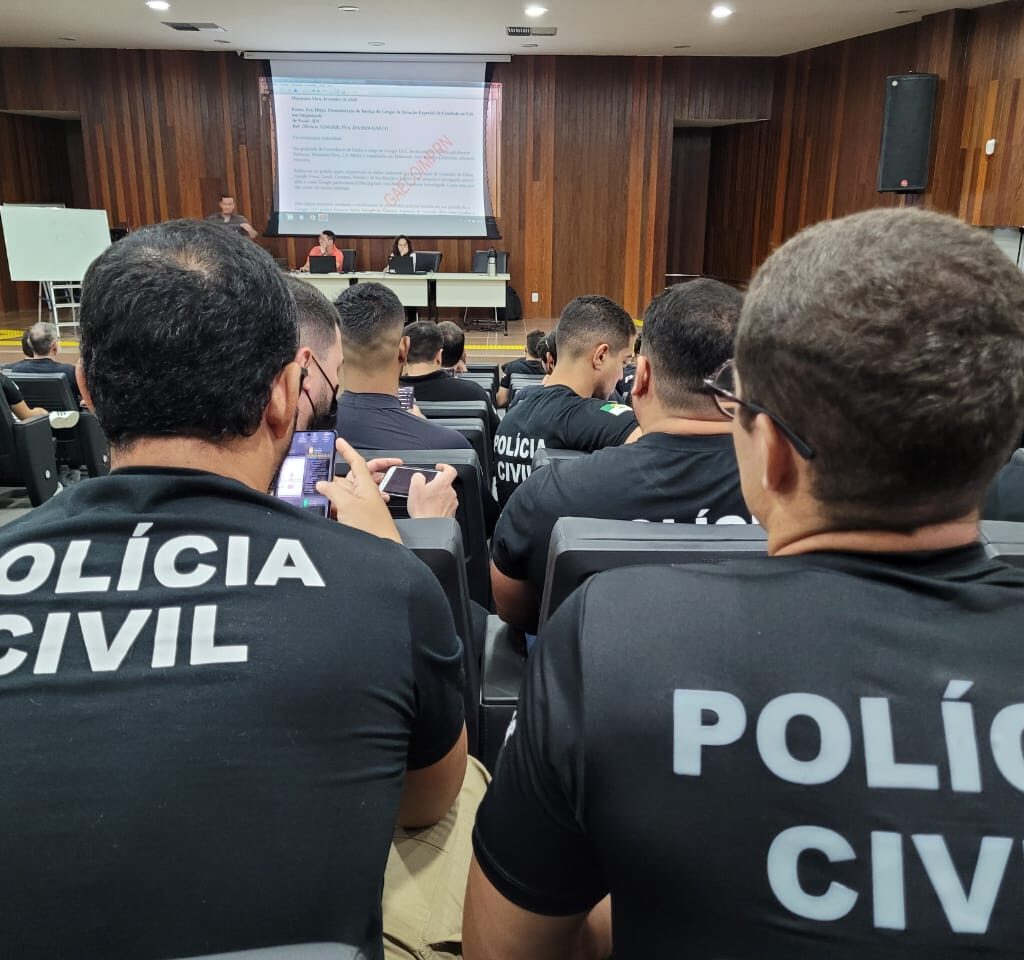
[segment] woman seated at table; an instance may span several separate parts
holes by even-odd
[[[307,273],[310,269],[310,256],[334,256],[336,263],[336,272],[342,272],[344,257],[343,251],[335,246],[335,234],[330,230],[324,230],[319,234],[318,244],[310,249],[305,263],[299,270]]]
[[[404,235],[399,235],[394,241],[392,249],[384,268],[385,272],[391,271],[391,262],[395,257],[404,256],[411,256],[415,270],[415,254],[410,240]]]

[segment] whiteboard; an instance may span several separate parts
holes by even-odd
[[[11,280],[36,282],[43,281],[81,281],[90,263],[111,244],[107,211],[3,204],[0,208],[0,220],[6,245]]]

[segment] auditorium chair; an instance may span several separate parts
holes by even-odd
[[[481,420],[484,426],[489,448],[493,445],[493,438],[490,428],[490,411],[488,402],[484,400],[462,400],[458,401],[417,401],[417,406],[426,418],[432,420],[446,418],[454,418],[461,419],[472,417]]]
[[[479,616],[474,617],[469,594],[461,529],[454,518],[421,518],[396,520],[403,543],[422,561],[428,566],[441,586],[451,609],[456,631],[463,643],[465,680],[464,697],[469,752],[479,758],[480,667],[483,654],[486,613],[481,607]]]
[[[367,460],[377,458],[400,458],[406,465],[434,469],[436,463],[448,463],[458,474],[453,486],[460,502],[455,517],[461,529],[470,597],[487,610],[491,610],[491,598],[487,536],[483,504],[482,471],[475,450],[362,450],[358,452]],[[408,517],[405,499],[392,497],[388,506],[395,520]],[[343,476],[348,473],[348,465],[340,460],[336,465],[336,474]]]
[[[602,520],[582,518],[560,518],[554,527],[549,550],[540,621],[542,625],[564,599],[589,576],[604,570],[646,564],[709,563],[746,556],[765,555],[766,538],[762,528],[756,525],[701,526],[688,524],[651,524],[632,521]],[[516,705],[526,658],[522,638],[504,624],[498,630],[489,623],[481,671],[481,746],[485,763],[491,768]]]
[[[517,394],[530,390],[542,387],[544,376],[540,374],[521,374],[513,373],[510,378],[510,385],[508,402],[507,407],[511,408],[517,400]]]
[[[498,385],[498,380],[497,375],[487,372],[480,373],[469,372],[465,373],[459,373],[455,375],[457,379],[474,382],[487,392],[489,398],[492,405],[495,404]]]
[[[490,373],[497,379],[499,375],[499,364],[495,363],[469,362],[466,365],[468,373]]]
[[[485,488],[489,490],[491,486],[494,467],[493,460],[493,447],[489,440],[488,431],[486,425],[476,418],[439,418],[432,421],[440,425],[452,429],[464,436],[471,444],[479,459],[484,475]]]
[[[641,564],[714,563],[744,555],[766,555],[766,534],[757,524],[713,525],[646,523],[635,521],[562,517],[555,523],[549,544],[539,622],[543,626],[564,600],[591,575],[604,570]]]
[[[547,465],[553,462],[559,462],[579,459],[590,455],[589,452],[583,451],[542,447],[535,452],[532,461],[532,469],[534,470]]]
[[[30,373],[7,370],[6,375],[18,385],[27,403],[31,406],[38,406],[50,411],[80,411],[79,423],[73,429],[58,431],[57,436],[57,458],[76,468],[84,464],[91,478],[109,474],[109,451],[107,442],[97,419],[91,412],[81,409],[63,373]]]
[[[0,392],[0,484],[26,489],[31,505],[37,506],[49,499],[58,490],[57,469],[54,453],[54,441],[48,417],[39,416],[20,421],[15,417],[5,399]]]
[[[980,527],[981,540],[987,555],[1012,566],[1024,566],[1024,523],[1019,522],[986,520],[981,522]]]

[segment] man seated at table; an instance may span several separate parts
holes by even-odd
[[[335,234],[330,230],[325,230],[320,233],[317,244],[310,249],[304,264],[299,268],[301,272],[310,272],[310,258],[316,256],[333,256],[335,260],[336,272],[340,273],[343,271],[344,257],[343,251],[335,245]]]

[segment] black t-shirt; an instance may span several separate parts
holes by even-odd
[[[0,387],[3,391],[4,397],[9,407],[13,408],[17,404],[23,402],[24,398],[22,392],[16,383],[4,374],[0,373]]]
[[[520,375],[544,375],[546,371],[542,360],[530,358],[516,358],[504,366],[499,386],[507,390],[511,388],[511,378],[513,374]]]
[[[473,381],[460,379],[443,370],[439,370],[430,374],[418,376],[403,376],[400,381],[402,386],[413,386],[416,401],[434,402],[463,401],[484,401],[488,404],[490,431],[492,438],[496,432],[499,424],[499,418],[494,410],[489,392]]]
[[[1010,460],[998,473],[988,494],[984,508],[983,515],[986,520],[1024,521],[1024,450],[1018,449],[1013,455]]]
[[[499,501],[504,506],[513,491],[531,474],[533,454],[541,447],[579,450],[588,452],[623,443],[638,427],[631,408],[613,402],[581,397],[567,386],[555,385],[534,391],[510,409],[500,424],[495,440],[496,468],[496,485]]]
[[[61,373],[67,381],[73,397],[79,403],[81,397],[77,382],[74,365],[56,361],[48,357],[43,358],[25,359],[10,365],[8,369],[15,372],[50,374]]]
[[[463,726],[461,649],[444,596],[426,567],[405,549],[298,510],[227,479],[193,471],[143,469],[119,472],[73,487],[0,531],[0,723],[3,727],[0,847],[5,865],[0,873],[0,955],[7,957],[172,957],[300,942],[341,942],[363,947],[369,957],[381,957],[381,884],[405,770],[431,765],[452,749]]]
[[[681,436],[652,432],[632,444],[606,448],[578,460],[554,461],[535,473],[513,493],[501,514],[492,543],[492,559],[499,570],[510,578],[529,581],[539,597],[542,592],[551,531],[559,517],[570,516],[677,523],[750,523],[751,515],[743,499],[731,436]]]
[[[903,556],[831,554],[618,570],[593,577],[556,612],[532,653],[515,723],[476,821],[475,850],[484,872],[505,896],[532,911],[560,915],[584,911],[611,891],[616,959],[658,957],[865,960],[932,960],[956,956],[1018,957],[1024,935],[1022,825],[1024,770],[1022,754],[1024,650],[1024,573],[988,559],[977,545],[960,550]]]
[[[360,449],[397,450],[469,449],[472,445],[463,435],[454,430],[403,410],[397,397],[385,394],[344,392],[339,397],[337,420],[337,433],[353,446]]]

